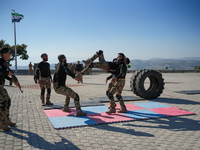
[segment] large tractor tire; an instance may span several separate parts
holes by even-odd
[[[135,95],[136,95],[142,98],[149,99],[155,99],[161,95],[164,89],[164,80],[161,73],[155,70],[149,70],[143,69],[145,70],[139,70],[135,72],[131,78],[130,85],[131,89]],[[146,89],[145,84],[147,82],[145,82],[148,77],[149,81],[149,85]]]

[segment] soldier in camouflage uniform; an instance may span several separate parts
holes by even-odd
[[[10,53],[8,48],[7,48],[4,47],[0,49],[0,53],[2,57],[1,59],[0,57],[0,129],[3,129],[5,131],[9,131],[11,128],[8,126],[14,126],[17,124],[12,122],[11,121],[9,117],[9,109],[11,105],[11,100],[8,94],[6,89],[3,86],[3,82],[5,79],[10,80],[12,79],[8,76],[15,75],[12,72],[8,71],[4,64],[8,62],[5,62],[10,59]],[[13,81],[15,85],[19,85],[19,83],[14,81]]]
[[[65,81],[66,83],[66,76],[68,75],[72,77],[73,78],[78,81],[78,80],[75,75],[75,74],[70,71],[68,67],[68,64],[66,63],[66,59],[65,55],[62,55],[62,54],[58,56],[59,63],[58,63],[56,68],[55,71],[54,75],[53,80],[54,89],[57,94],[61,94],[66,96],[65,103],[63,109],[64,112],[71,112],[69,108],[70,98],[73,98],[76,110],[76,116],[85,116],[86,114],[81,109],[79,97],[79,95],[70,88],[66,86]]]
[[[121,94],[123,89],[125,85],[125,80],[127,69],[126,64],[129,64],[130,61],[127,57],[126,59],[123,53],[118,53],[118,56],[116,61],[118,62],[118,66],[116,70],[114,71],[113,72],[111,76],[109,76],[106,80],[106,84],[108,80],[112,78],[111,83],[110,83],[106,92],[106,94],[108,97],[110,101],[110,110],[105,113],[115,113],[116,111],[115,106],[116,108],[116,106],[113,95],[116,94],[116,98],[118,99],[120,106],[120,111],[119,109],[118,113],[127,113],[127,110],[122,97]]]
[[[79,80],[82,76],[83,75],[88,74],[92,69],[93,68],[98,68],[103,70],[107,72],[113,73],[113,70],[116,70],[118,66],[120,63],[121,62],[116,60],[118,59],[113,59],[113,61],[111,62],[106,61],[104,57],[103,52],[104,51],[100,50],[98,51],[90,58],[86,60],[83,60],[83,62],[84,62],[86,66],[84,70],[80,71],[82,72],[78,74],[77,77]],[[92,62],[96,59],[99,58],[99,62]]]
[[[54,104],[50,102],[51,86],[52,79],[50,69],[50,64],[46,61],[48,61],[48,55],[45,53],[44,52],[41,56],[41,58],[44,60],[40,62],[37,67],[37,78],[39,79],[38,82],[40,86],[41,90],[41,96],[40,94],[41,101],[41,105],[44,106],[45,104],[44,96],[45,94],[45,88],[47,89],[46,100],[46,105],[52,105]]]

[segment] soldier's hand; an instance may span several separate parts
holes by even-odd
[[[50,79],[50,82],[53,83],[52,79]]]
[[[116,77],[112,79],[111,82],[113,83],[118,79]]]
[[[15,76],[14,75],[13,73],[9,71],[8,77],[9,76],[13,76],[11,75]]]
[[[13,81],[16,86],[19,86],[19,82],[17,81]]]
[[[41,82],[42,81],[38,80],[38,84],[41,84]]]
[[[106,79],[105,82],[107,84],[108,79]]]
[[[80,81],[77,77],[73,78],[77,81]]]

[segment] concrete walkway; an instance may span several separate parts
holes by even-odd
[[[188,95],[173,92],[175,91],[192,90],[200,90],[200,73],[164,73],[165,87],[163,94],[157,99],[151,100],[196,113],[196,115],[171,117],[167,118],[154,119],[117,123],[83,127],[57,130],[53,128],[47,119],[40,104],[40,90],[38,85],[34,83],[33,76],[23,75],[19,75],[17,76],[24,92],[22,95],[18,88],[14,87],[5,86],[12,100],[12,103],[10,111],[12,121],[16,122],[18,125],[8,132],[0,131],[0,150],[27,150],[31,149],[58,150],[56,149],[64,150],[68,149],[72,150],[76,149],[97,150],[107,149],[108,150],[118,150],[142,149],[146,150],[151,149],[167,149],[172,150],[189,149],[200,150],[200,94]],[[78,93],[82,102],[94,101],[90,98],[97,97],[105,97],[105,93],[107,86],[105,83],[105,79],[110,74],[98,74],[96,75],[88,75],[84,76],[84,84],[77,84],[77,82],[68,76],[67,83],[72,89]],[[136,97],[130,90],[130,78],[133,74],[129,73],[126,79],[126,84],[122,96],[135,96],[133,101],[128,101],[125,103],[133,103],[150,101]],[[65,97],[61,95],[56,94],[52,87],[51,101],[54,103],[63,103]],[[10,83],[6,82],[7,86]]]

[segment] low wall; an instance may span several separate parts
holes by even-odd
[[[163,73],[187,73],[200,72],[200,71],[192,70],[159,70]],[[20,75],[28,75],[28,70],[17,70],[17,73],[15,74]],[[92,74],[107,73],[105,71],[101,70],[93,70],[88,74]],[[132,73],[136,71],[137,70],[129,70],[126,72],[131,73]],[[54,72],[54,70],[51,70],[51,74],[55,73]],[[15,72],[14,69],[13,71]]]

